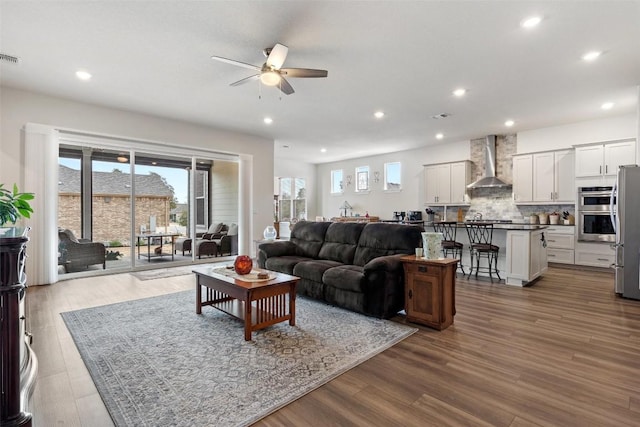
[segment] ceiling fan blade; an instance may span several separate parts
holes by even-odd
[[[288,77],[299,78],[318,78],[327,77],[329,71],[325,70],[316,69],[296,68],[283,68],[279,71]]]
[[[284,77],[281,77],[281,79],[280,83],[278,87],[281,91],[287,95],[294,93],[294,89]]]
[[[245,68],[251,69],[256,71],[260,71],[261,67],[255,65],[249,64],[234,60],[222,57],[216,56],[212,56],[211,59],[212,59],[233,65],[239,66]]]
[[[259,74],[257,75],[253,75],[235,82],[231,83],[230,86],[238,86],[252,81],[256,81],[259,79],[260,75]]]
[[[287,56],[288,52],[288,47],[284,45],[277,43],[271,50],[267,58],[266,65],[277,70],[281,68]]]

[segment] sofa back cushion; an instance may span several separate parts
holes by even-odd
[[[325,237],[326,231],[331,223],[325,222],[320,222],[300,221],[295,224],[291,230],[291,234],[290,241],[296,245],[296,255],[311,258],[317,258]]]
[[[361,234],[355,254],[354,261],[355,265],[363,266],[373,259],[382,256],[400,254],[411,254],[415,253],[415,248],[421,246],[421,228],[417,226],[382,223],[367,223]]]
[[[361,234],[366,224],[364,223],[331,223],[327,230],[324,241],[319,253],[319,258],[329,260],[336,261],[345,264],[353,264],[354,257],[357,245]]]

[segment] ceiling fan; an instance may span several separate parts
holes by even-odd
[[[327,77],[328,70],[300,68],[282,68],[288,53],[288,47],[278,43],[271,48],[265,48],[263,52],[267,59],[262,67],[218,56],[211,56],[212,59],[260,72],[259,74],[253,75],[230,84],[232,86],[237,86],[249,82],[259,80],[264,84],[268,86],[276,86],[284,93],[288,95],[294,93],[294,90],[285,77],[300,78],[314,78]]]

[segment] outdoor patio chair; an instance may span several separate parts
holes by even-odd
[[[65,229],[58,229],[59,241],[59,256],[58,265],[63,265],[66,273],[78,270],[79,267],[87,268],[89,265],[102,264],[104,270],[106,267],[106,248],[103,243],[93,242],[87,239],[77,239],[71,230]]]

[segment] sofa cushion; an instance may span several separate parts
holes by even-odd
[[[325,271],[334,267],[342,265],[341,263],[329,260],[308,260],[306,261],[302,261],[296,264],[293,268],[293,275],[305,279],[311,280],[317,282],[322,283],[323,275]]]
[[[228,230],[227,235],[231,236],[238,235],[238,225],[234,223],[233,223],[229,226]]]
[[[421,246],[421,228],[417,226],[383,223],[367,223],[361,234],[355,254],[353,264],[363,266],[371,260],[380,256],[400,254],[410,254],[415,253],[415,248]]]
[[[292,228],[290,241],[296,245],[296,255],[311,258],[317,258],[325,237],[326,231],[331,223],[325,222],[298,221]]]
[[[331,223],[326,232],[324,242],[319,253],[319,258],[331,260],[339,262],[343,264],[352,264],[357,245],[362,231],[366,224],[364,223],[337,223]]]
[[[362,266],[348,265],[343,265],[332,268],[325,271],[322,279],[324,284],[329,287],[355,292],[364,292],[364,270]]]
[[[303,261],[307,261],[310,259],[307,257],[293,256],[282,256],[278,257],[268,258],[265,263],[265,267],[266,269],[283,273],[293,275],[293,270],[296,264]]]

